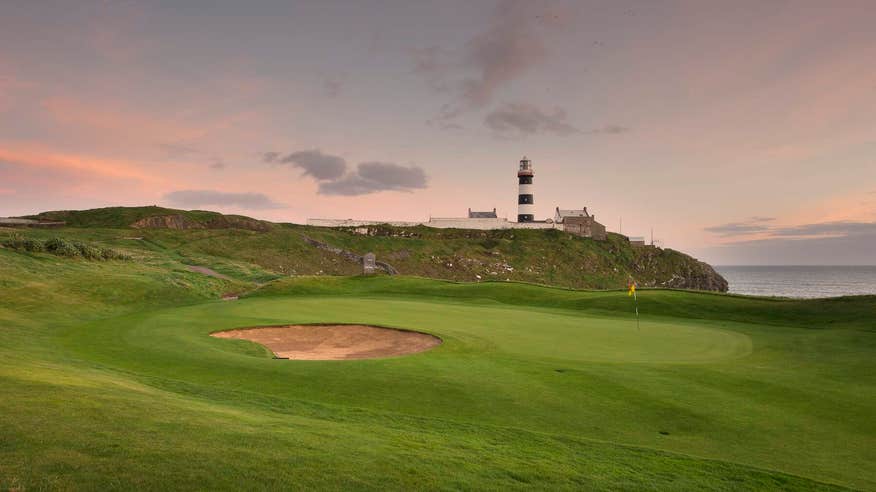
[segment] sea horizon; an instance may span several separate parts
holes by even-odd
[[[729,282],[729,293],[762,296],[800,298],[824,298],[857,295],[876,295],[876,265],[714,265],[715,270]]]

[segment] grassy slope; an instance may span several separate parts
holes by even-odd
[[[162,215],[181,215],[196,221],[204,221],[223,215],[216,212],[195,210],[191,211],[180,210],[154,206],[146,206],[142,207],[113,207],[85,210],[68,210],[43,212],[39,214],[27,217],[41,220],[64,221],[71,227],[112,228],[126,228],[131,224],[143,218]]]
[[[618,291],[582,291],[509,282],[490,282],[478,284],[433,281],[421,278],[403,277],[392,279],[375,279],[364,277],[336,277],[324,278],[282,278],[251,294],[257,296],[292,294],[297,295],[331,295],[341,291],[343,295],[442,298],[449,301],[458,299],[492,301],[510,305],[560,308],[586,312],[598,315],[630,315],[630,303],[625,289]],[[734,321],[767,325],[793,326],[803,328],[822,328],[834,326],[876,331],[876,296],[860,296],[807,300],[756,297],[675,290],[646,290],[640,290],[639,304],[641,311],[653,316],[663,317]]]
[[[643,332],[634,332],[627,298],[623,292],[580,292],[504,283],[465,285],[408,278],[305,278],[273,282],[247,299],[230,303],[208,301],[266,273],[247,263],[169,247],[180,238],[167,231],[147,242],[119,239],[127,230],[80,231],[111,244],[125,244],[139,256],[137,262],[89,262],[0,250],[0,358],[0,488],[23,485],[29,488],[241,488],[340,487],[348,488],[487,487],[710,489],[819,488],[823,482],[875,489],[876,431],[871,416],[876,413],[873,317],[876,301],[871,297],[821,301],[779,301],[667,291],[642,291]],[[424,329],[445,337],[442,348],[415,357],[345,363],[293,363],[274,361],[257,345],[206,338],[207,332],[225,327],[294,321],[357,321]],[[226,270],[241,281],[227,282],[187,272],[181,265],[193,259],[227,262]]]
[[[422,228],[375,227],[375,236],[365,236],[342,230],[283,224],[275,225],[265,232],[234,229],[191,230],[125,229],[128,225],[142,218],[161,215],[181,215],[204,224],[224,217],[214,212],[173,210],[156,207],[117,207],[82,211],[46,212],[33,217],[67,221],[70,227],[61,230],[37,232],[25,231],[25,234],[62,234],[88,239],[94,234],[105,238],[110,230],[119,236],[136,235],[181,254],[227,258],[247,262],[274,273],[308,275],[313,274],[346,275],[359,272],[360,266],[307,244],[302,236],[306,236],[361,254],[371,251],[382,261],[390,263],[403,274],[474,282],[479,275],[482,279],[505,279],[578,288],[618,288],[627,284],[631,276],[642,285],[681,286],[705,286],[702,282],[693,284],[667,284],[677,275],[689,278],[711,277],[707,268],[688,256],[673,250],[650,247],[634,248],[621,236],[610,233],[608,241],[596,241],[554,231],[522,230],[481,231]]]

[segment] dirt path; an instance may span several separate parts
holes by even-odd
[[[223,274],[217,272],[209,268],[201,266],[187,265],[188,270],[224,280],[232,280],[231,278]]]
[[[429,334],[363,325],[291,325],[285,326],[249,328],[215,333],[211,335],[218,338],[243,339],[264,345],[278,357],[302,360],[341,360],[389,357],[422,352],[441,344],[442,340]]]

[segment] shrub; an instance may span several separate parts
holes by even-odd
[[[80,257],[91,260],[131,260],[131,255],[113,249],[100,247],[79,241],[71,241],[63,238],[57,237],[44,241],[24,237],[17,233],[2,241],[2,246],[8,248],[21,251],[36,252],[47,252],[57,256],[70,257]]]
[[[63,238],[56,237],[48,240],[45,244],[45,249],[51,253],[59,256],[72,257],[76,257],[81,255],[80,251],[75,244]]]
[[[23,239],[21,235],[17,233],[14,233],[0,243],[4,247],[15,249],[19,249],[20,243]]]
[[[132,258],[128,254],[121,252],[108,248],[100,248],[100,254],[101,258],[105,260],[129,260]]]
[[[75,240],[72,244],[78,251],[80,255],[84,258],[94,260],[103,260],[101,249]]]
[[[23,249],[30,252],[41,252],[45,251],[45,247],[43,241],[37,239],[27,238],[21,241]]]
[[[25,238],[19,234],[15,234],[3,241],[2,245],[8,248],[18,250],[22,250],[30,252],[41,252],[45,250],[43,242],[37,239]]]

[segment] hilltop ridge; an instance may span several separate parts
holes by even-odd
[[[66,227],[49,231],[28,230],[28,234],[70,236],[74,239],[103,241],[109,246],[140,250],[142,254],[180,256],[210,267],[233,261],[261,270],[264,276],[314,275],[352,275],[361,273],[360,256],[370,251],[399,274],[460,281],[519,281],[573,288],[611,289],[625,287],[632,278],[641,286],[690,289],[726,292],[728,283],[709,265],[676,250],[651,246],[632,246],[625,236],[609,233],[606,241],[597,241],[554,230],[478,230],[380,225],[363,228],[328,228],[262,221],[248,217],[201,210],[182,210],[147,205],[143,207],[115,207],[75,211],[49,211],[27,217],[42,220],[65,221]],[[141,242],[119,241],[130,236],[133,228]]]

